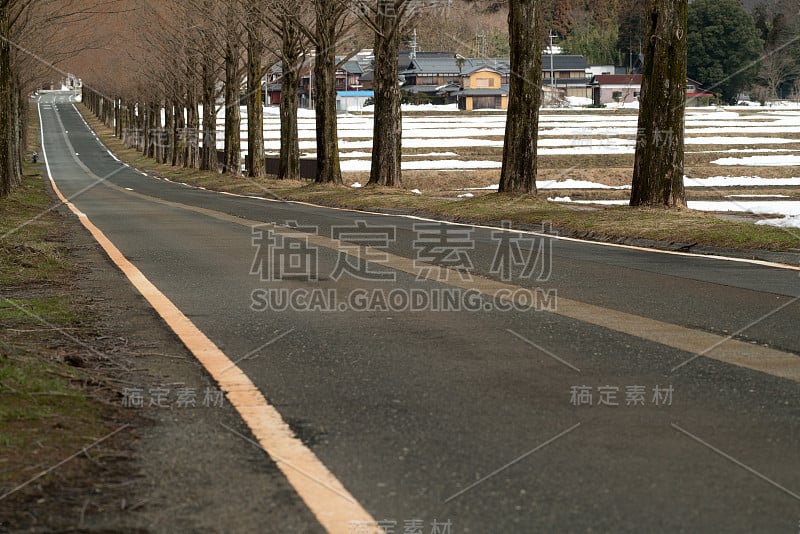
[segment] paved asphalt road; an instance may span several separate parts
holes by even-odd
[[[47,158],[57,187],[168,297],[248,375],[300,437],[370,514],[395,532],[682,531],[798,532],[800,528],[800,389],[797,381],[781,377],[781,369],[796,372],[800,358],[800,281],[797,270],[560,240],[453,225],[441,226],[399,216],[381,216],[209,192],[145,176],[115,160],[92,134],[64,93],[43,94],[40,105]],[[766,347],[795,356],[760,372],[702,356],[674,369],[708,347],[697,331],[738,338],[753,347],[752,359],[760,360]],[[504,277],[492,264],[504,257],[513,269],[511,284],[541,297],[539,305],[556,304],[556,310],[507,310],[501,301],[476,296],[483,283]],[[311,289],[337,292],[336,311],[264,308],[265,296],[306,295]],[[399,310],[403,296],[450,295],[466,287],[467,311]],[[402,269],[404,257],[451,267],[447,273],[430,270],[422,280]],[[332,234],[373,248],[343,256],[329,246]],[[252,233],[257,222],[301,227],[287,231]],[[664,338],[636,330],[639,324],[660,325]],[[391,293],[396,305],[383,310],[378,296]],[[361,280],[348,270],[359,266]],[[301,298],[294,308],[310,304]]]

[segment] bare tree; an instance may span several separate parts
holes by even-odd
[[[683,177],[684,173],[684,115],[686,100],[687,40],[687,22],[688,0],[650,0],[646,18],[648,27],[645,43],[645,52],[634,169],[630,205],[635,206],[662,206],[673,207],[686,205]]]
[[[224,36],[224,100],[225,110],[224,133],[224,157],[223,172],[235,175],[240,174],[241,147],[241,119],[240,104],[241,70],[242,54],[240,25],[242,18],[240,1],[228,0],[225,13]]]
[[[266,19],[273,32],[278,36],[279,42],[276,52],[280,62],[281,74],[280,79],[281,87],[279,107],[280,113],[280,145],[278,178],[296,180],[300,178],[299,165],[300,154],[297,122],[298,110],[298,97],[297,93],[301,67],[304,61],[306,48],[310,42],[308,37],[313,34],[313,17],[306,15],[300,0],[285,0],[270,5],[270,16]]]
[[[262,177],[266,174],[264,157],[262,85],[263,69],[262,64],[264,53],[264,11],[260,0],[248,0],[245,24],[247,35],[247,92],[248,149],[249,163],[247,171],[250,177]]]
[[[538,126],[542,91],[543,2],[539,0],[509,0],[509,16],[510,68],[511,72],[508,109],[503,152],[503,159],[498,192],[522,193],[527,194],[536,191]]]
[[[388,186],[400,186],[402,182],[401,162],[402,150],[402,124],[401,101],[399,86],[398,59],[401,32],[407,21],[411,19],[419,5],[416,0],[375,0],[374,6],[363,2],[360,6],[362,17],[374,33],[374,102],[372,159],[369,183]]]
[[[202,0],[202,12],[205,16],[199,32],[202,41],[199,52],[201,79],[201,87],[200,98],[203,109],[202,124],[202,145],[200,151],[200,160],[199,169],[218,171],[218,161],[216,151],[216,96],[218,76],[218,64],[215,46],[216,38],[212,21],[217,17],[217,3],[213,0]]]
[[[12,47],[10,39],[15,17],[19,15],[12,12],[12,6],[10,1],[3,1],[0,5],[0,35],[4,38],[0,39],[0,197],[7,196],[21,181],[21,174],[18,170],[21,148],[13,126],[17,120],[14,101],[18,98],[18,90],[16,77],[12,69]]]
[[[41,82],[54,76],[61,78],[56,65],[69,59],[84,50],[97,47],[96,40],[84,31],[88,27],[85,23],[96,14],[118,10],[120,4],[115,0],[36,0],[0,0],[0,197],[7,196],[22,180],[22,155],[25,149],[28,106],[27,95]],[[70,25],[75,31],[69,39],[60,29]]]
[[[793,93],[794,99],[796,103],[800,103],[800,77],[796,78],[793,84]]]
[[[772,50],[766,51],[761,60],[761,65],[759,75],[760,81],[768,90],[767,99],[779,99],[778,88],[798,74],[798,68],[787,47],[782,46]]]
[[[313,73],[314,83],[313,89],[316,96],[315,114],[316,118],[316,136],[317,154],[315,183],[342,184],[342,179],[338,146],[338,134],[336,108],[336,82],[335,75],[337,66],[336,49],[337,44],[343,41],[352,28],[348,0],[313,0],[314,12],[314,25],[313,29],[306,24],[302,24],[297,16],[298,27],[304,32],[315,48]]]
[[[336,43],[341,34],[347,15],[346,5],[340,0],[314,0],[315,20],[314,44],[316,48],[314,68],[314,87],[316,95],[316,123],[317,161],[315,182],[341,184],[342,179],[339,156],[337,118],[336,113],[336,85],[335,81],[336,63]]]

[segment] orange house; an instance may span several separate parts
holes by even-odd
[[[461,88],[457,95],[459,109],[470,111],[476,109],[508,109],[508,85],[503,82],[503,73],[489,66],[481,66],[461,75]]]

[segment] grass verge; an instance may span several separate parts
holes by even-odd
[[[498,194],[477,194],[472,198],[456,198],[435,193],[418,195],[404,189],[375,188],[367,187],[356,189],[346,187],[310,185],[306,182],[288,182],[267,178],[256,180],[163,165],[122,144],[105,125],[98,120],[81,104],[79,108],[87,121],[107,146],[126,162],[145,171],[180,182],[213,190],[258,195],[286,200],[303,201],[345,208],[394,210],[467,222],[485,223],[503,221],[526,225],[549,225],[561,234],[603,241],[645,240],[736,249],[800,252],[800,231],[723,219],[713,214],[683,209],[635,208],[619,206],[558,205],[536,196],[514,196]]]
[[[0,495],[35,476],[108,432],[107,406],[95,398],[85,384],[95,379],[90,370],[77,367],[69,362],[80,361],[87,348],[79,339],[90,325],[90,314],[71,289],[77,271],[68,258],[67,231],[62,217],[50,209],[54,204],[48,193],[43,176],[43,165],[25,162],[23,184],[0,202]],[[37,109],[32,106],[29,128],[29,150],[40,152]],[[57,476],[66,477],[80,468],[80,462],[71,462],[60,468]]]

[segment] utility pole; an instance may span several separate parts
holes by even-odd
[[[487,36],[485,32],[481,31],[480,33],[476,33],[475,42],[476,40],[476,54],[480,57],[485,58],[487,55]]]
[[[553,49],[554,43],[554,38],[556,37],[555,33],[551,30],[549,30],[549,36],[550,44],[549,48],[550,58],[550,77],[551,87],[555,87],[554,70],[554,47]]]

